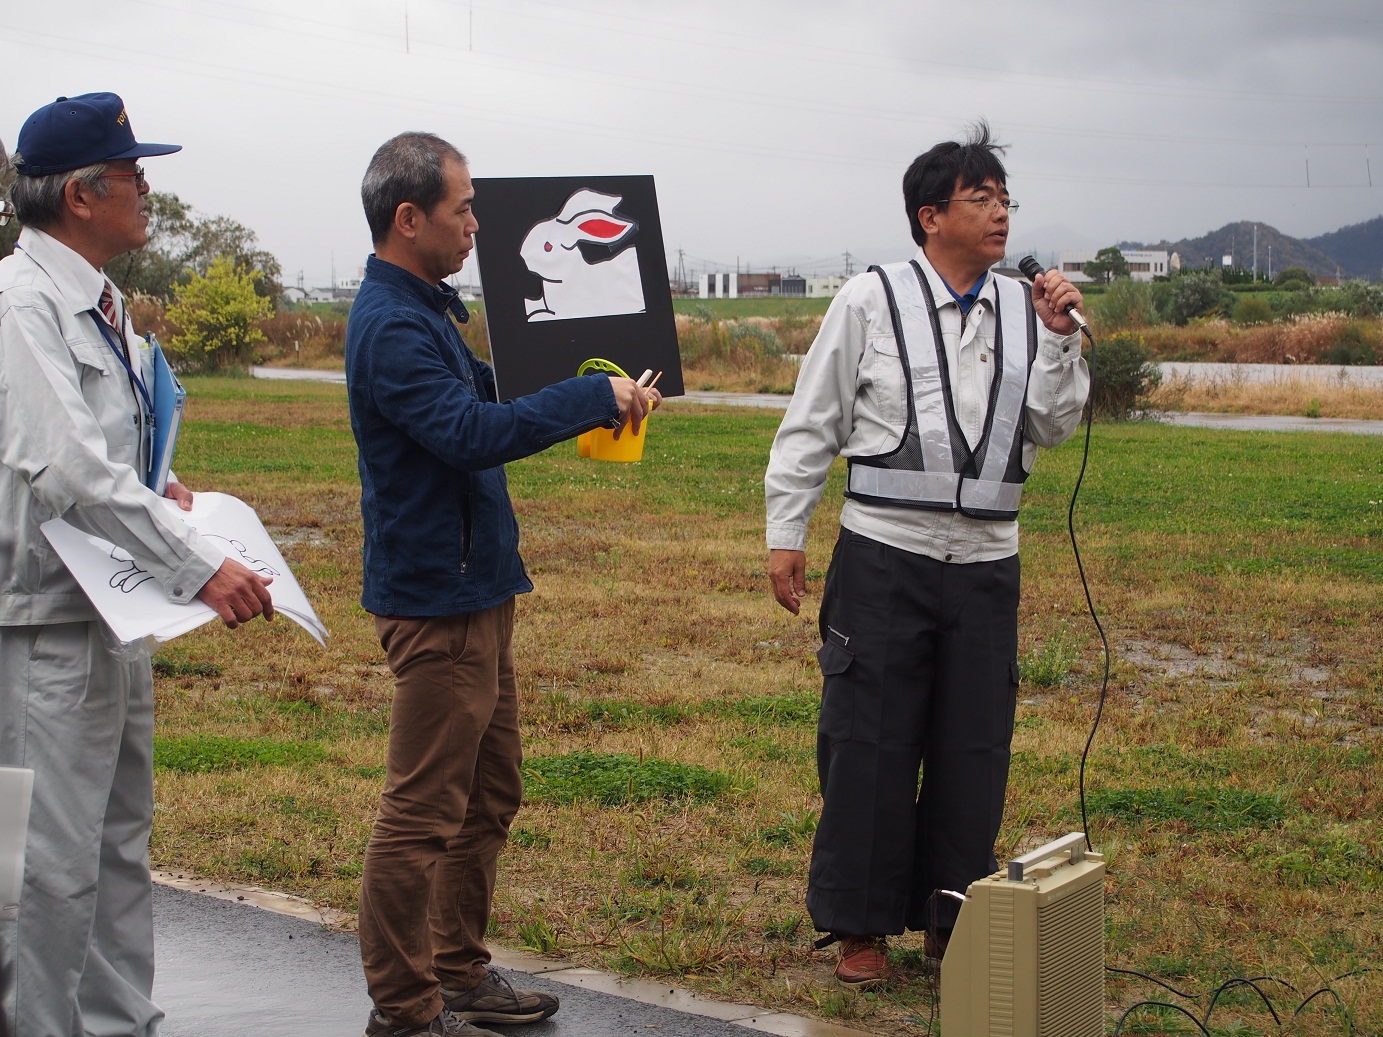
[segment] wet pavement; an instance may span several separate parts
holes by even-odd
[[[1194,413],[1162,412],[1154,420],[1167,424],[1242,431],[1339,432],[1359,434],[1383,435],[1383,420],[1368,420],[1325,418],[1311,418],[1300,416],[1273,416],[1212,413]]]
[[[277,895],[223,889],[216,897],[156,883],[154,890],[156,957],[155,1001],[166,1011],[161,1037],[355,1037],[363,1032],[370,1008],[355,935],[332,930],[306,916],[313,912],[299,900],[277,898],[292,915],[258,906],[252,901],[273,904]],[[856,1031],[751,1006],[712,1001],[657,981],[627,980],[593,970],[508,952],[495,952],[495,965],[516,985],[544,990],[561,999],[561,1011],[543,1023],[495,1028],[512,1037],[580,1037],[637,1033],[673,1037],[746,1037],[752,1030],[790,1037],[863,1037]]]
[[[1156,416],[1156,420],[1175,425],[1249,431],[1309,431],[1383,435],[1383,421],[1282,416],[1166,412]],[[1178,369],[1177,378],[1230,377],[1235,370],[1248,381],[1266,381],[1276,377],[1294,377],[1306,372],[1317,378],[1353,378],[1366,385],[1383,387],[1383,367],[1338,368],[1326,365],[1296,366],[1273,365],[1169,364],[1158,366]],[[785,410],[790,399],[789,395],[698,391],[688,391],[684,396],[666,399],[669,406],[689,403]],[[344,383],[344,372],[283,368],[253,367],[252,374],[260,378],[313,380]],[[1218,369],[1230,369],[1229,376]]]
[[[1165,381],[1180,380],[1195,382],[1211,381],[1232,384],[1270,384],[1276,382],[1350,383],[1366,387],[1383,388],[1383,366],[1312,364],[1280,364],[1173,362],[1158,362],[1157,366]]]
[[[269,380],[300,380],[330,382],[344,384],[346,380],[345,371],[298,368],[287,368],[260,366],[251,366],[251,377]]]

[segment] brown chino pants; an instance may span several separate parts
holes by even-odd
[[[495,883],[497,859],[521,799],[521,752],[512,648],[514,600],[484,612],[433,618],[376,618],[376,629],[396,681],[389,733],[386,784],[364,862],[359,911],[359,938],[369,993],[377,1008],[395,1025],[424,1026],[442,1007],[439,985],[468,990],[483,980],[490,957],[484,941]]]

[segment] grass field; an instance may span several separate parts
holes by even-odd
[[[1211,988],[1237,976],[1257,976],[1281,1017],[1325,984],[1288,1033],[1383,1032],[1383,913],[1383,628],[1383,469],[1375,436],[1214,432],[1141,423],[1097,428],[1077,519],[1092,592],[1115,650],[1110,696],[1085,776],[1092,842],[1109,857],[1107,961],[1202,998],[1186,1000],[1146,979],[1110,974],[1110,1016],[1146,998],[1205,1013]],[[848,1022],[881,1033],[927,1033],[936,997],[915,936],[894,941],[899,979],[878,995],[846,995],[829,985],[830,952],[813,952],[803,901],[807,860],[819,804],[813,759],[818,678],[813,621],[777,609],[765,589],[761,476],[777,414],[679,405],[654,416],[642,465],[579,461],[570,443],[509,467],[535,593],[520,599],[517,645],[527,751],[526,802],[503,857],[492,939],[609,969],[669,977],[705,993]],[[333,635],[325,653],[289,622],[200,630],[168,644],[158,655],[156,867],[269,886],[351,911],[382,774],[391,680],[358,599],[360,534],[354,453],[341,386],[193,378],[178,471],[190,486],[232,492],[256,506]],[[1001,859],[1081,826],[1076,774],[1096,702],[1101,659],[1063,527],[1081,449],[1074,442],[1041,458],[1025,500],[1020,704]],[[1260,996],[1240,985],[1218,999],[1209,1022],[1215,1033],[1278,1033]],[[819,592],[841,494],[837,470],[810,533],[809,582]],[[1166,1008],[1139,1010],[1126,1033],[1194,1032],[1185,1018]]]
[[[778,296],[715,299],[683,298],[673,298],[674,314],[710,313],[720,320],[736,320],[750,318],[763,318],[778,319],[786,315],[810,318],[819,318],[825,314],[831,300],[827,298],[794,298]]]

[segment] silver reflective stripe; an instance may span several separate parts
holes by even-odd
[[[961,508],[967,511],[1018,512],[1022,491],[1022,484],[988,480],[978,480],[966,478],[962,480],[959,498]]]
[[[988,436],[988,446],[979,476],[981,480],[999,482],[1004,478],[1015,443],[1018,425],[1024,411],[1028,374],[1028,332],[1026,294],[1024,286],[1007,278],[994,277],[1003,347],[1003,370],[998,397],[995,403],[995,414]],[[967,505],[962,493],[962,508]]]
[[[965,444],[953,444],[946,403],[951,389],[944,381],[944,348],[933,325],[918,269],[908,262],[872,268],[882,273],[896,312],[900,351],[906,354],[913,398],[914,420],[904,432],[903,448],[914,433],[921,448],[922,471],[889,465],[916,464],[916,453],[881,456],[873,466],[854,458],[849,469],[848,494],[895,502],[959,510],[977,518],[1016,518],[1023,484],[1004,481],[1012,459],[1022,455],[1020,428],[1025,407],[1031,343],[1025,285],[1007,278],[995,276],[997,332],[1003,343],[1002,358],[989,426],[975,453],[984,457],[977,478],[961,477],[956,471],[966,450]]]
[[[881,265],[888,279],[898,310],[910,366],[917,428],[922,448],[924,468],[931,472],[951,472],[955,470],[941,379],[941,365],[938,356],[943,346],[936,340],[916,269],[910,262]]]
[[[852,493],[903,500],[932,503],[952,507],[956,506],[958,475],[944,472],[923,472],[882,468],[852,463],[849,472],[849,488]]]

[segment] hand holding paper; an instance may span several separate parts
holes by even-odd
[[[326,631],[277,548],[250,506],[230,495],[201,492],[193,498],[191,511],[182,511],[177,501],[164,500],[169,513],[188,523],[205,538],[219,547],[234,564],[222,566],[204,588],[199,600],[186,604],[171,603],[158,581],[127,552],[98,537],[83,532],[57,518],[43,524],[43,532],[119,640],[128,643],[152,636],[163,642],[220,617],[233,627],[261,613],[282,612],[309,632],[323,647]],[[209,588],[215,605],[203,599]],[[230,607],[230,619],[220,608]]]
[[[163,492],[162,496],[177,503],[182,511],[190,511],[192,507],[194,496],[181,482],[174,480],[168,482]]]
[[[216,612],[230,629],[234,629],[242,622],[247,622],[262,613],[267,621],[273,620],[273,603],[269,586],[273,581],[273,577],[261,577],[233,559],[228,557],[198,593],[197,598]]]

